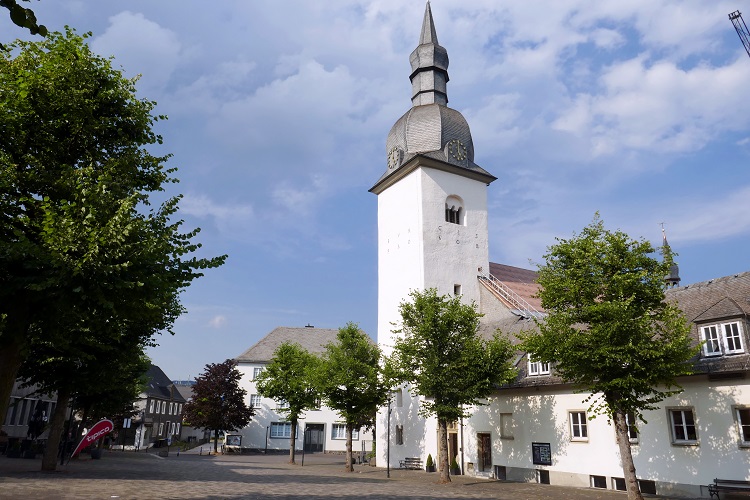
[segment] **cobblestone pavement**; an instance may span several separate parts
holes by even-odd
[[[514,500],[535,499],[626,500],[624,492],[483,480],[465,476],[454,477],[452,483],[447,485],[436,484],[437,475],[418,471],[392,470],[390,479],[386,477],[386,470],[357,464],[353,473],[344,472],[343,456],[319,455],[306,455],[304,466],[287,464],[287,457],[280,455],[247,455],[201,456],[194,453],[181,453],[178,457],[173,450],[166,459],[152,454],[114,451],[105,453],[101,460],[92,460],[85,457],[58,468],[56,472],[40,472],[41,460],[0,458],[0,498],[29,499],[209,499],[260,498],[277,500],[306,499],[314,500],[325,499],[359,500],[364,499],[501,499]]]

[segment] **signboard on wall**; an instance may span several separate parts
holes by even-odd
[[[552,465],[551,450],[551,443],[544,443],[532,442],[532,456],[533,464],[538,465]]]

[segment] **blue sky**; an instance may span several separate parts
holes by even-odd
[[[43,0],[29,3],[46,27],[57,31],[67,24],[81,32],[92,31],[91,46],[97,53],[111,57],[129,75],[141,74],[139,95],[158,102],[157,111],[170,117],[157,128],[165,143],[157,152],[170,152],[181,181],[172,192],[185,194],[180,213],[188,228],[201,227],[202,255],[229,254],[228,263],[195,282],[181,297],[189,312],[175,323],[176,336],[161,336],[149,355],[173,379],[193,378],[209,363],[237,356],[276,326],[339,327],[352,320],[374,337],[377,313],[377,198],[367,191],[386,168],[385,138],[391,126],[410,107],[409,54],[417,44],[425,3],[393,0],[288,1],[106,0]],[[567,238],[588,224],[598,210],[607,226],[660,244],[662,221],[679,262],[684,285],[748,270],[750,239],[750,61],[728,17],[741,2],[631,0],[627,2],[435,0],[431,4],[439,40],[450,56],[449,105],[465,114],[472,131],[478,164],[499,178],[489,187],[490,259],[497,262],[533,269],[555,237]],[[27,36],[3,17],[0,24],[3,41]]]

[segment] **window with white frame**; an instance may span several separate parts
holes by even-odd
[[[176,423],[174,422],[171,423],[170,433],[171,435],[175,435],[176,425]]]
[[[528,368],[528,374],[531,376],[546,375],[550,375],[550,367],[549,363],[544,362],[536,361],[529,357]]]
[[[253,380],[255,380],[259,377],[263,370],[263,368],[261,367],[254,367],[253,370]]]
[[[736,409],[736,413],[740,442],[741,446],[750,446],[750,408],[746,407],[740,407]]]
[[[262,398],[260,395],[256,394],[251,394],[250,397],[250,404],[251,408],[260,408],[261,406],[261,402]]]
[[[162,436],[164,428],[164,423],[160,423],[159,426],[158,435]]]
[[[149,409],[149,413],[154,413],[154,406],[155,402],[152,398],[152,400],[150,400]]]
[[[166,413],[167,402],[163,400],[161,408],[161,413],[164,414]]]
[[[270,430],[270,438],[291,438],[291,422],[272,422]]]
[[[176,425],[176,434],[180,435],[180,431],[181,423],[178,422]]]
[[[701,335],[704,342],[703,347],[703,352],[705,356],[718,356],[724,354],[736,354],[745,352],[743,337],[743,325],[739,322],[735,321],[701,327]]]
[[[334,423],[331,427],[331,438],[337,440],[341,440],[346,439],[346,424],[340,423]],[[359,440],[358,434],[358,430],[354,429],[352,432],[352,440]]]
[[[571,436],[571,440],[578,441],[588,441],[586,413],[583,411],[570,411],[569,415]]]
[[[672,435],[673,444],[697,444],[697,429],[695,422],[693,410],[689,408],[682,409],[668,409]]]
[[[395,440],[395,444],[398,445],[402,445],[404,444],[404,440],[403,425],[396,425]]]
[[[281,400],[277,402],[277,404],[276,408],[279,409],[288,409],[289,407],[289,403],[285,400]]]

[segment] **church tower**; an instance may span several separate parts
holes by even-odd
[[[462,295],[462,301],[480,303],[480,283],[477,276],[489,273],[487,205],[487,186],[496,178],[474,163],[474,147],[469,126],[461,113],[447,106],[448,58],[446,49],[439,45],[429,2],[426,6],[418,47],[410,54],[412,93],[412,106],[391,128],[386,141],[386,170],[369,191],[378,196],[378,342],[385,355],[390,354],[394,342],[393,325],[401,323],[398,308],[411,291],[436,288],[439,294]],[[436,455],[436,424],[417,416],[419,400],[400,390],[393,402],[391,438],[403,443],[396,454],[391,453],[391,461],[398,465],[398,457]],[[378,420],[378,464],[385,462],[387,411],[381,411]]]
[[[370,191],[378,196],[378,342],[387,353],[391,344],[391,323],[398,322],[398,304],[407,299],[410,291],[436,288],[439,294],[461,294],[467,303],[480,301],[478,275],[488,273],[487,186],[496,178],[474,163],[474,149],[470,128],[461,113],[447,106],[448,58],[446,49],[439,45],[430,7],[428,1],[418,46],[411,54],[412,107],[392,126],[386,141],[386,170]]]

